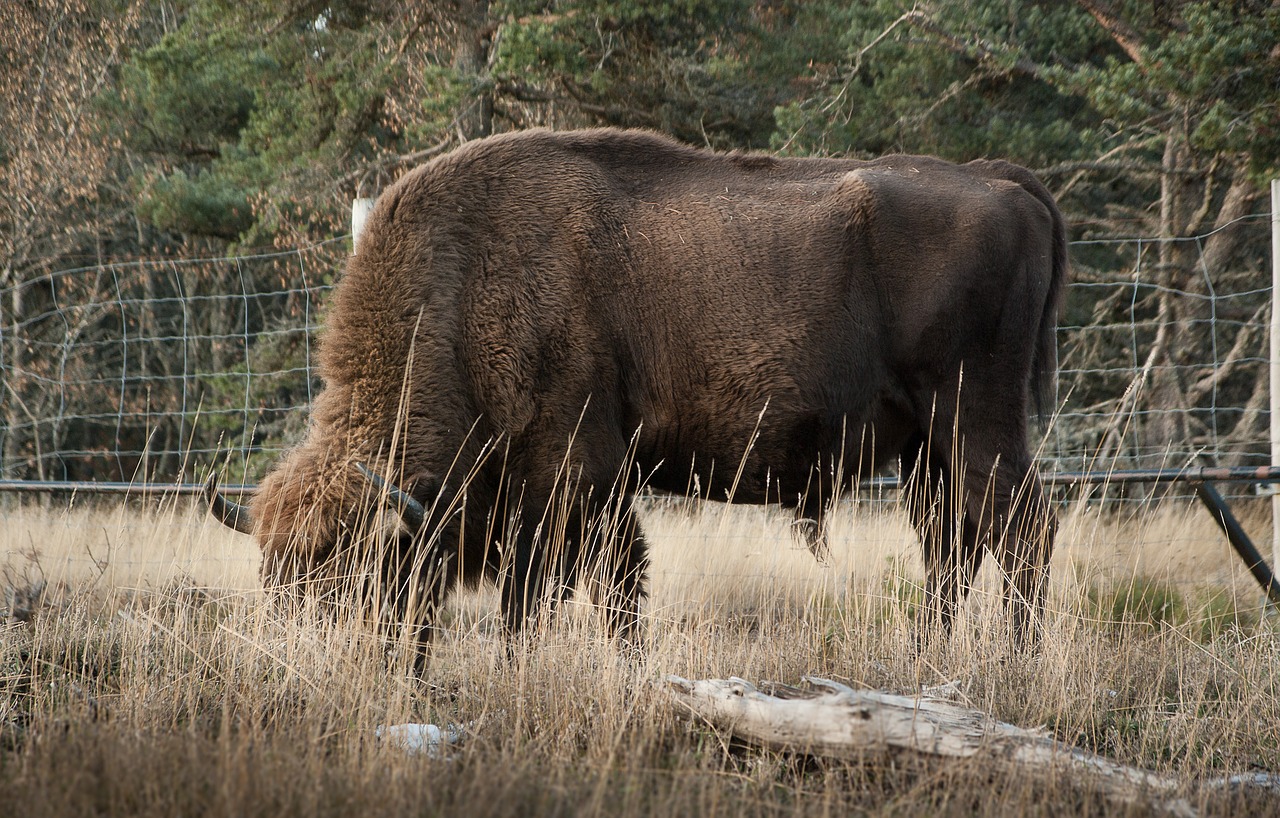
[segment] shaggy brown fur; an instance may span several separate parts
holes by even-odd
[[[645,549],[629,501],[639,486],[747,503],[779,502],[820,523],[823,505],[861,476],[895,462],[909,478],[908,507],[924,542],[932,611],[947,623],[988,547],[1002,562],[1019,635],[1033,631],[1055,528],[1028,453],[1026,418],[1033,394],[1055,374],[1055,320],[1066,274],[1066,231],[1053,199],[1028,171],[1000,161],[978,161],[960,166],[924,156],[891,156],[868,162],[711,153],[649,133],[605,130],[559,133],[536,130],[475,141],[408,174],[382,195],[335,294],[324,336],[320,366],[325,380],[306,440],[276,467],[259,489],[253,513],[268,585],[341,578],[373,553],[386,613],[425,626],[432,608],[456,583],[501,577],[505,622],[517,630],[547,592],[553,600],[589,573],[616,629],[632,628],[646,573]],[[431,523],[417,534],[364,521],[380,501],[353,464],[363,460],[431,508]]]

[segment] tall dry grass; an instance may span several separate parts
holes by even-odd
[[[809,673],[900,692],[953,681],[961,701],[1022,726],[1044,725],[1060,739],[1179,778],[1192,802],[1209,814],[1276,815],[1280,800],[1253,792],[1203,789],[1196,782],[1225,772],[1280,769],[1280,698],[1276,634],[1258,614],[1261,596],[1202,510],[1171,507],[1120,514],[1074,509],[1064,516],[1042,651],[1033,657],[1010,654],[1000,636],[999,577],[987,566],[952,638],[914,651],[911,626],[920,573],[913,535],[893,508],[844,507],[831,520],[829,559],[820,564],[792,537],[789,517],[770,510],[658,501],[644,513],[654,566],[642,645],[625,652],[606,639],[590,606],[576,601],[508,654],[492,589],[460,596],[450,606],[425,679],[412,678],[403,659],[362,629],[313,617],[281,618],[258,592],[254,547],[183,504],[160,509],[11,507],[1,511],[6,583],[17,588],[46,583],[40,604],[0,630],[0,816],[99,815],[683,815],[1116,814],[1119,807],[1070,776],[1022,776],[993,772],[972,761],[938,762],[902,757],[859,764],[768,753],[741,746],[672,712],[659,684],[667,674],[792,682]],[[465,724],[468,738],[443,758],[414,756],[375,740],[375,726],[406,722]]]

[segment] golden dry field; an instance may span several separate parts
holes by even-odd
[[[1068,774],[1020,774],[978,762],[897,756],[841,761],[753,749],[679,713],[664,691],[666,675],[794,682],[809,673],[861,687],[907,693],[951,682],[958,702],[1122,762],[1173,776],[1190,805],[1205,815],[1280,815],[1280,794],[1205,785],[1219,775],[1280,770],[1280,648],[1273,620],[1261,615],[1261,593],[1203,509],[1183,504],[1129,505],[1103,512],[1067,505],[1063,514],[1043,646],[1036,656],[1011,655],[1000,634],[999,577],[988,564],[951,640],[916,649],[911,626],[921,573],[914,537],[893,504],[846,503],[830,517],[830,556],[821,564],[792,536],[789,517],[774,510],[652,499],[643,517],[652,552],[651,593],[641,649],[624,652],[606,638],[587,604],[573,604],[507,654],[492,589],[462,594],[451,605],[424,679],[412,677],[400,655],[361,629],[305,617],[282,619],[259,593],[252,541],[219,527],[189,500],[150,506],[17,504],[0,505],[0,546],[10,619],[0,634],[0,814],[17,816],[118,815],[304,816],[387,815],[1146,815],[1153,807],[1112,802],[1089,782]],[[464,739],[437,757],[409,753],[376,737],[379,724],[461,725]],[[1257,543],[1270,545],[1266,508],[1238,508]],[[39,601],[23,599],[43,582]]]

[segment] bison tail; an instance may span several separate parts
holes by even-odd
[[[1057,327],[1065,290],[1069,267],[1067,231],[1063,217],[1048,191],[1040,187],[1040,193],[1051,214],[1053,229],[1050,277],[1041,316],[1032,376],[1032,394],[1035,413],[1043,422],[1055,411],[1058,400],[1057,387],[1058,352],[1057,343]]]

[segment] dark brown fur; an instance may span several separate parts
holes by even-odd
[[[715,154],[648,133],[605,130],[559,133],[537,130],[475,141],[408,174],[381,197],[334,296],[319,361],[325,381],[306,440],[275,468],[259,489],[254,514],[268,585],[336,578],[375,547],[392,613],[424,625],[432,606],[456,583],[501,576],[505,622],[517,630],[545,592],[557,598],[589,569],[618,630],[632,627],[646,572],[644,545],[628,503],[638,486],[748,503],[778,502],[820,522],[824,503],[860,477],[897,462],[909,479],[908,508],[924,542],[933,612],[947,622],[988,546],[1001,560],[1020,635],[1030,632],[1042,595],[1055,526],[1028,453],[1026,418],[1030,404],[1056,370],[1055,321],[1067,267],[1063,221],[1048,192],[1025,169],[992,160],[959,166],[928,157],[888,156],[871,162]],[[434,509],[431,542],[405,535],[351,537],[377,498],[354,462],[365,461]]]

